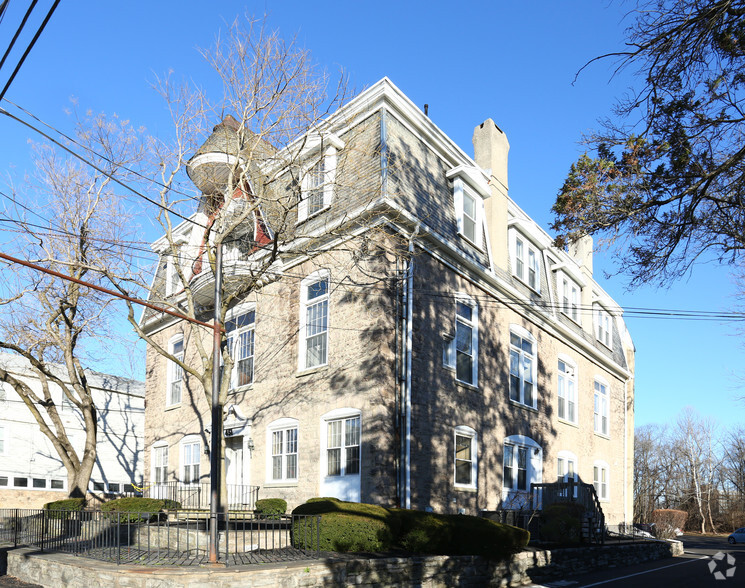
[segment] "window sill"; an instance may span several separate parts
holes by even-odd
[[[468,486],[455,484],[454,486],[454,490],[456,491],[468,493],[477,493],[478,490],[476,486]]]
[[[164,411],[169,411],[177,409],[181,407],[181,403],[177,403],[179,404],[174,404],[166,406],[164,409]]]
[[[558,421],[563,424],[574,427],[575,428],[579,428],[579,426],[578,422],[575,422],[564,419],[560,417],[557,417]]]
[[[464,241],[481,252],[483,253],[484,251],[483,245],[480,245],[475,242],[468,237],[463,233],[459,231],[458,234]]]
[[[513,272],[512,276],[522,284],[524,285],[537,295],[540,295],[541,293],[540,289],[537,289],[529,285],[530,284],[515,274]]]
[[[229,396],[245,392],[250,390],[253,388],[254,382],[245,385],[230,389],[227,394]]]
[[[479,390],[478,385],[472,384],[459,380],[456,377],[455,380],[456,385],[470,390],[477,391]]]
[[[512,399],[509,400],[509,401],[511,405],[533,412],[538,413],[538,408],[536,407],[531,406]]]
[[[610,436],[608,434],[604,434],[596,431],[594,431],[594,435],[601,438],[606,440],[610,440]]]
[[[297,226],[302,224],[317,217],[325,212],[331,208],[330,204],[324,205],[324,207],[310,215],[308,215],[296,221],[295,226]]]
[[[266,482],[263,487],[266,488],[289,488],[298,487],[298,483],[296,479],[295,481],[278,481]]]
[[[574,324],[581,327],[581,324],[578,319],[576,319],[562,310],[560,312],[562,316],[563,316],[568,319]]]
[[[602,340],[596,337],[596,341],[602,345],[602,347],[611,351],[613,351],[612,347],[607,344]]]
[[[328,370],[328,364],[324,364],[324,365],[303,369],[296,372],[295,377],[303,377],[311,375],[320,372]]]

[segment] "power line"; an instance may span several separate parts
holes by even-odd
[[[89,153],[110,163],[114,163],[113,160],[89,147],[84,145],[74,138],[41,119],[37,116],[21,106],[13,102],[7,98],[3,100],[14,106],[38,122],[67,140],[77,145]],[[122,164],[120,167],[136,176],[157,186],[168,189],[169,191],[183,196],[200,203],[200,197],[180,191],[153,178],[145,175]]]
[[[38,29],[31,42],[28,46],[10,77],[4,88],[0,93],[0,101],[7,91],[31,50],[40,36],[58,5],[61,0],[56,0],[50,9],[42,23]],[[31,10],[38,0],[34,0],[30,9]]]
[[[26,12],[21,22],[9,44],[9,45],[0,62],[0,69],[1,69],[15,44],[34,8],[38,0],[33,0]],[[2,15],[4,18],[5,10],[7,9],[8,1],[5,1],[2,6]]]
[[[0,107],[0,114],[3,114],[40,134],[48,140],[86,164],[92,167],[99,172],[132,193],[163,210],[197,226],[203,229],[208,228],[194,220],[179,213],[165,206],[142,193],[115,177],[113,173],[106,172],[95,164],[32,125]]]

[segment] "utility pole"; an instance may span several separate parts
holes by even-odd
[[[210,461],[210,497],[209,562],[217,565],[219,550],[219,528],[221,465],[222,408],[220,402],[220,391],[221,369],[220,361],[221,353],[221,301],[222,279],[222,242],[218,240],[215,249],[214,312],[213,341],[213,360],[211,410],[211,438]]]

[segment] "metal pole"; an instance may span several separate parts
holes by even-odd
[[[222,246],[219,242],[216,246],[216,262],[214,300],[213,351],[212,393],[211,404],[211,438],[210,461],[210,503],[209,562],[214,564],[218,562],[218,548],[219,544],[218,527],[218,515],[220,508],[221,457],[222,419],[222,408],[219,397],[221,368],[220,361],[221,339],[221,328],[220,319],[222,279]]]

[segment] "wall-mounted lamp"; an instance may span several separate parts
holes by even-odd
[[[247,448],[250,450],[248,451],[253,451],[255,448],[254,441],[252,438],[248,438],[247,443]]]

